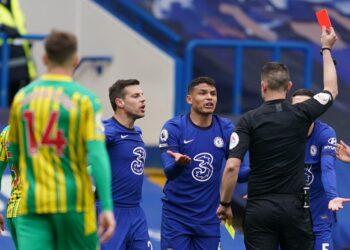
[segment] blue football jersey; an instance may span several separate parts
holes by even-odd
[[[196,224],[205,223],[209,224],[220,223],[215,213],[219,203],[219,193],[221,174],[220,175],[223,162],[228,155],[229,139],[234,127],[230,120],[213,115],[213,120],[211,126],[204,128],[196,126],[190,119],[188,115],[180,115],[166,122],[161,131],[159,141],[159,147],[163,151],[162,156],[163,165],[167,180],[163,190],[165,196],[162,198],[163,202],[163,210],[166,214],[190,221]],[[185,166],[175,165],[175,161],[164,151],[171,150],[191,157],[191,163]]]
[[[325,223],[329,223],[334,221],[334,213],[328,209],[328,202],[332,199],[338,196],[336,189],[336,179],[334,167],[336,143],[337,142],[335,130],[328,125],[319,121],[316,121],[313,131],[307,141],[305,155],[305,170],[306,184],[310,186],[310,207],[314,225]]]
[[[131,129],[127,128],[122,125],[113,117],[104,121],[107,150],[110,158],[112,178],[112,195],[115,206],[128,207],[133,207],[139,205],[141,198],[146,154],[145,145],[142,138],[142,133],[140,128],[136,126]]]

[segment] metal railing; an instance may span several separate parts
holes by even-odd
[[[178,48],[183,41],[183,37],[175,32],[158,20],[151,14],[133,2],[128,0],[93,0],[131,28],[136,31],[145,39],[149,41],[154,45],[165,53],[174,60],[175,80],[174,78],[175,99],[174,108],[173,112],[177,114],[179,111],[179,105],[184,97],[181,90],[178,86],[182,86],[183,82],[183,75],[184,69],[183,64],[183,60],[177,53]],[[151,35],[148,31],[152,30],[154,31]],[[165,41],[166,45],[160,41]],[[165,39],[160,39],[161,37]]]
[[[99,4],[113,15],[130,27],[135,30],[140,34],[146,39],[150,41],[155,45],[166,53],[175,56],[176,52],[178,46],[183,40],[182,36],[178,34],[161,22],[155,18],[152,14],[148,12],[144,9],[136,4],[132,1],[126,0],[93,0]]]
[[[0,83],[0,108],[4,108],[8,107],[8,100],[9,78],[9,60],[10,46],[8,42],[8,37],[6,33],[0,33],[0,40],[4,41],[0,47],[1,51],[1,57],[0,70],[1,74]],[[77,68],[86,62],[92,62],[97,74],[102,74],[103,70],[101,63],[108,63],[112,62],[112,57],[105,55],[98,55],[94,56],[82,56],[79,64]],[[15,39],[32,40],[43,40],[48,35],[31,34],[29,35],[25,35]]]
[[[170,54],[173,58],[175,62],[175,98],[174,113],[178,114],[186,112],[188,108],[185,100],[187,85],[191,80],[193,75],[194,55],[195,50],[199,48],[231,48],[236,51],[234,60],[234,64],[232,68],[235,74],[232,80],[233,87],[231,108],[233,115],[240,115],[242,106],[241,102],[243,89],[243,79],[242,81],[243,70],[243,66],[244,49],[259,49],[273,51],[271,60],[280,61],[282,50],[302,51],[305,57],[304,64],[304,88],[310,88],[312,80],[312,52],[310,47],[306,43],[286,42],[273,42],[230,40],[192,40],[187,44],[184,58],[182,59],[176,56]],[[0,91],[0,107],[7,107],[8,99],[9,69],[8,71],[9,45],[7,42],[3,42],[1,49],[1,68]],[[108,56],[88,56],[82,58],[82,61],[100,61],[111,62],[112,58]],[[26,35],[19,38],[30,40],[43,40],[47,35]],[[3,41],[7,41],[8,37],[5,33],[0,33],[0,37]],[[97,74],[102,72],[101,67],[96,68]]]
[[[286,42],[271,42],[238,40],[193,40],[187,43],[184,57],[180,56],[175,49],[183,41],[182,37],[158,20],[152,15],[136,4],[131,1],[125,0],[94,0],[140,34],[172,58],[174,59],[175,65],[175,77],[174,82],[175,88],[175,93],[174,114],[180,114],[188,111],[188,106],[185,101],[187,85],[193,77],[194,51],[198,48],[232,48],[236,50],[236,55],[234,58],[234,65],[232,69],[234,72],[234,79],[232,79],[233,88],[232,95],[232,113],[235,115],[240,115],[242,107],[241,102],[242,94],[243,74],[242,63],[244,55],[244,50],[248,48],[253,49],[271,50],[273,54],[271,59],[275,61],[280,61],[282,50],[300,50],[305,54],[304,81],[304,88],[310,88],[312,79],[312,53],[311,49],[306,43]],[[159,40],[153,37],[144,30],[147,29],[153,29],[157,35],[165,38],[168,42],[168,46],[161,44]],[[118,15],[115,8],[119,8],[119,12],[122,10]]]
[[[1,34],[0,32],[0,38],[3,42],[2,41],[1,52],[1,67],[0,92],[0,107],[5,108],[3,107],[7,107],[8,103],[8,98],[9,76],[9,70],[8,65],[10,49],[10,46],[8,42],[8,38],[7,34],[2,32]],[[25,35],[17,38],[15,39],[32,40],[42,40],[47,36],[45,35]]]
[[[232,79],[233,88],[231,108],[233,115],[241,115],[241,103],[243,88],[242,89],[243,82],[242,78],[243,72],[242,68],[245,49],[253,49],[272,50],[272,61],[280,61],[282,50],[300,51],[305,55],[304,70],[304,88],[310,88],[312,81],[312,51],[309,45],[305,43],[291,42],[268,42],[244,40],[192,40],[187,44],[184,62],[184,66],[185,70],[184,75],[184,80],[178,87],[177,95],[176,101],[181,100],[181,96],[186,96],[186,86],[191,80],[193,75],[194,55],[195,50],[199,48],[231,48],[235,50],[234,64],[232,68],[234,75],[234,79]],[[184,102],[178,102],[176,105],[176,114],[183,113],[186,109],[187,104]]]

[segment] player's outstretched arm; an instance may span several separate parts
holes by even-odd
[[[343,208],[343,203],[348,202],[350,202],[350,199],[349,198],[345,198],[337,197],[329,201],[328,208],[329,209],[333,211],[337,211]]]
[[[344,141],[340,140],[340,141],[337,145],[336,151],[336,155],[337,159],[338,159],[344,162],[350,163],[350,148]]]
[[[177,165],[186,165],[190,163],[191,162],[191,158],[188,156],[180,153],[174,152],[170,150],[166,150],[167,154],[171,156],[175,161]]]
[[[166,150],[161,153],[161,157],[165,175],[168,180],[172,180],[178,177],[186,167],[191,161],[191,158],[187,156],[177,152],[176,151]]]

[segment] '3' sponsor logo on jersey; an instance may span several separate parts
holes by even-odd
[[[135,160],[131,162],[131,169],[134,174],[138,175],[142,175],[144,171],[144,167],[146,156],[146,152],[144,148],[142,147],[137,147],[133,150],[133,154],[136,155],[136,159]]]
[[[205,152],[203,153],[198,154],[192,159],[196,162],[199,162],[198,166],[193,169],[192,171],[192,175],[194,179],[201,182],[208,181],[211,177],[213,173],[213,168],[212,164],[213,160],[213,156],[209,153]]]

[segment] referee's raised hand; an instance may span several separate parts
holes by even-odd
[[[334,27],[327,28],[323,26],[322,28],[321,37],[321,44],[322,48],[327,48],[331,49],[335,43],[337,39],[337,36],[333,28]]]

